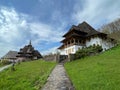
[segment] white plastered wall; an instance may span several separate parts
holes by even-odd
[[[107,40],[103,40],[102,38],[96,37],[95,38],[91,38],[91,39],[86,41],[86,47],[89,47],[91,45],[95,45],[93,44],[102,46],[103,50],[104,51],[111,48],[115,46],[112,42]],[[75,53],[78,49],[83,47],[84,46],[74,45],[72,46],[71,46],[61,50],[60,53],[62,55],[75,54]],[[67,51],[71,50],[70,52]],[[72,49],[73,49],[74,50],[72,50]]]
[[[61,50],[60,53],[62,55],[75,54],[76,51],[80,48],[81,48],[83,47],[78,45],[74,45],[72,46],[71,46]]]
[[[115,46],[111,41],[100,39],[102,38],[96,37],[94,38],[92,38],[88,41],[86,41],[86,45],[87,47],[94,44],[97,45],[98,45],[102,46],[103,50],[103,51],[111,48]]]

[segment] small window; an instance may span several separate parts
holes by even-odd
[[[74,43],[74,42],[73,38],[71,42]]]
[[[79,40],[79,43],[81,43],[81,40]]]
[[[85,44],[85,41],[83,41],[83,44]]]
[[[108,49],[104,48],[105,51]]]
[[[79,40],[75,40],[76,44],[78,41]]]
[[[98,41],[96,41],[96,44],[98,44]]]
[[[70,44],[70,42],[67,43]]]

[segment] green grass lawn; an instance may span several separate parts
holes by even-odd
[[[66,63],[65,66],[67,72],[69,76],[72,81],[74,86],[75,86],[76,90],[120,90],[120,46],[118,46],[116,47],[111,50],[109,50],[99,55],[89,57],[71,62]]]
[[[15,66],[16,71],[15,69],[15,71],[11,71],[11,68],[8,69],[0,73],[0,90],[34,90],[39,89],[43,86],[47,79],[47,78],[51,71],[54,67],[57,64],[54,62],[46,62],[42,60],[35,60],[37,61],[23,62],[20,64]]]

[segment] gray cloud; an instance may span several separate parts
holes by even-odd
[[[47,53],[56,49],[58,45],[53,45],[53,48],[51,44],[52,43],[53,44],[62,40],[62,35],[66,32],[66,28],[69,29],[68,25],[69,26],[73,24],[77,24],[83,22],[81,21],[86,21],[92,25],[93,27],[97,28],[104,24],[112,21],[115,19],[120,17],[120,11],[119,13],[120,7],[120,0],[115,0],[117,1],[111,0],[75,0],[74,3],[71,4],[70,0],[68,4],[68,6],[61,8],[62,2],[59,5],[59,9],[56,8],[58,7],[55,3],[56,6],[51,7],[52,4],[56,2],[51,2],[50,6],[48,6],[52,8],[48,8],[47,6],[41,6],[43,11],[44,13],[45,11],[46,17],[44,14],[43,17],[39,14],[37,15],[44,19],[49,21],[50,19],[50,25],[36,20],[39,18],[35,19],[36,15],[35,17],[31,16],[18,12],[13,8],[4,7],[0,7],[0,52],[0,56],[4,55],[8,50],[17,50],[21,47],[28,43],[30,39],[32,39],[33,45],[38,47],[41,48],[45,48],[45,46],[49,47],[49,45],[51,45],[50,48],[46,49],[41,49],[43,53]],[[65,6],[67,1],[65,1],[64,4]],[[43,0],[37,0],[40,2]],[[49,13],[47,12],[46,14],[46,11],[49,11]],[[42,11],[40,13],[40,14],[42,14]],[[38,6],[40,6],[39,3]],[[73,6],[70,5],[74,4],[73,5]],[[39,13],[38,11],[36,10],[38,13]]]
[[[115,19],[120,17],[120,11],[119,13],[120,7],[120,0],[114,0],[116,1],[112,0],[86,0],[83,4],[82,10],[78,5],[78,3],[76,3],[75,7],[73,8],[75,8],[73,13],[72,18],[76,23],[79,23],[83,21],[86,21],[91,24],[95,27],[97,28],[101,26],[102,24],[110,22],[114,20]]]
[[[64,25],[61,26],[57,28],[56,27],[52,27],[51,25],[46,24],[36,21],[33,20],[32,22],[28,22],[28,19],[32,19],[32,17],[27,15],[21,14],[23,13],[15,12],[17,11],[13,8],[1,7],[0,10],[0,43],[1,41],[0,46],[0,56],[4,55],[4,54],[10,50],[18,50],[20,47],[25,45],[27,41],[28,42],[31,38],[34,46],[35,46],[39,43],[46,42],[45,44],[51,43],[58,42],[62,39],[61,36],[63,35],[64,31],[61,31],[64,26]]]

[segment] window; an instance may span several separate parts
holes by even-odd
[[[78,41],[79,40],[75,40],[76,44]]]
[[[71,42],[74,43],[74,42],[73,38]]]
[[[98,45],[98,41],[96,41],[97,46]]]
[[[83,44],[85,44],[85,41],[83,41]]]
[[[81,43],[81,40],[78,42]]]

